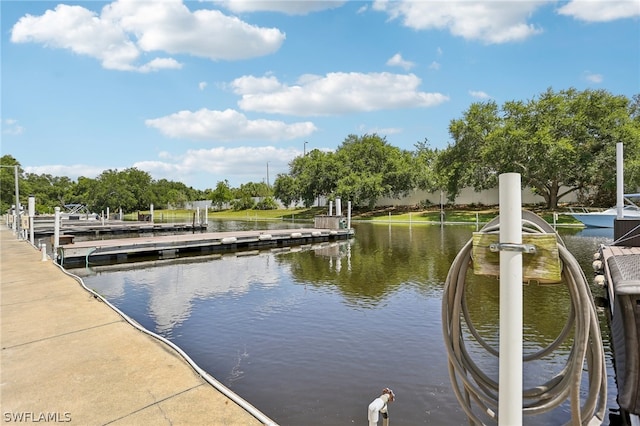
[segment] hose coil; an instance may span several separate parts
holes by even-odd
[[[607,391],[605,358],[596,310],[586,278],[579,264],[557,235],[559,253],[562,264],[562,281],[567,287],[571,301],[569,316],[562,330],[552,343],[535,353],[523,356],[523,363],[539,359],[550,354],[568,338],[573,330],[573,343],[566,363],[560,372],[541,385],[523,390],[523,415],[533,415],[549,412],[570,398],[572,419],[568,424],[577,425],[602,424],[606,407]],[[474,340],[493,356],[499,357],[499,352],[481,337],[471,321],[465,294],[467,270],[472,263],[472,240],[469,240],[453,261],[445,283],[442,302],[442,320],[443,334],[448,354],[449,373],[455,394],[470,422],[479,425],[485,424],[472,405],[471,401],[492,420],[498,419],[498,403],[499,387],[497,382],[484,373],[474,361],[465,345],[464,324]],[[522,233],[556,233],[541,217],[523,210]],[[589,383],[587,396],[582,400],[580,390],[585,360],[587,365]],[[480,232],[499,233],[499,216],[482,228]]]

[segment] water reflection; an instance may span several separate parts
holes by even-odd
[[[466,419],[451,389],[440,319],[442,288],[453,259],[476,227],[355,224],[356,238],[350,241],[277,250],[190,258],[74,270],[92,287],[144,326],[173,340],[206,370],[282,425],[323,424],[366,424],[366,406],[385,387],[391,387],[399,398],[389,407],[394,425],[442,424],[466,424]],[[569,298],[563,286],[547,287],[525,286],[525,350],[532,352],[544,347],[558,335],[569,311]],[[498,280],[482,277],[468,277],[471,282],[469,298],[473,323],[497,349],[498,299]],[[562,235],[570,251],[580,253],[582,266],[587,269],[600,237],[583,236],[576,230]],[[556,357],[546,358],[524,374],[528,383],[539,382],[539,375],[554,374],[569,348],[566,343]],[[526,419],[528,424],[560,424],[568,420],[568,409],[541,420]],[[492,357],[480,359],[490,369],[498,366]],[[615,404],[615,389],[609,399]]]

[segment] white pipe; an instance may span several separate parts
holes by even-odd
[[[522,294],[522,251],[500,250],[500,302],[499,371],[499,394],[498,409],[500,426],[522,425],[522,395],[523,373],[522,360],[523,344],[522,339],[523,311]],[[500,243],[522,244],[522,236],[521,232],[522,220],[520,175],[516,173],[507,173],[499,175],[499,187]]]
[[[18,239],[20,239],[20,211],[19,190],[18,169],[18,165],[15,165],[14,168],[15,190],[16,220],[15,224],[15,228],[16,234]]]
[[[348,201],[347,204],[347,229],[350,230],[351,228],[351,210],[352,208],[351,201]]]
[[[54,212],[54,234],[53,257],[55,261],[57,258],[58,249],[59,245],[60,229],[60,207],[55,207]]]
[[[154,223],[154,206],[152,202],[150,205],[150,222],[153,223]]]
[[[33,196],[29,196],[28,201],[29,226],[30,230],[30,241],[31,245],[34,245],[34,226],[35,204],[35,199]]]
[[[623,154],[623,143],[619,142],[616,145],[616,175],[617,197],[617,219],[621,219],[623,217],[624,195],[624,178],[623,166],[624,161]]]
[[[40,247],[42,256],[41,261],[47,261],[46,247],[46,243],[41,243]]]
[[[336,201],[336,216],[340,216],[342,215],[341,204],[341,200],[340,198],[336,198],[335,203]]]
[[[329,210],[328,215],[331,216],[333,215],[333,201],[330,201],[329,204]]]
[[[368,418],[369,426],[376,426],[378,422],[379,418],[379,413],[381,412],[386,413],[386,409],[389,398],[389,395],[383,394],[370,403],[368,407]]]

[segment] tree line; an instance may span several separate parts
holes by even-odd
[[[227,180],[219,181],[214,188],[200,190],[166,179],[155,180],[146,172],[133,168],[103,171],[96,179],[81,177],[76,180],[44,174],[25,173],[16,159],[9,155],[0,157],[0,205],[3,212],[15,203],[13,166],[18,166],[21,204],[26,204],[26,196],[35,195],[38,213],[51,213],[55,207],[71,203],[85,204],[91,211],[99,212],[121,207],[124,211],[147,210],[151,204],[160,208],[181,208],[187,201],[210,200],[219,209],[229,206],[235,209],[271,209],[277,207],[276,199],[288,206],[300,201],[311,207],[319,198],[351,200],[354,206],[373,208],[380,198],[399,198],[416,189],[431,191],[445,190],[452,203],[463,188],[472,187],[477,191],[496,187],[500,173],[520,172],[523,184],[545,198],[547,208],[555,209],[564,196],[576,191],[582,203],[603,206],[615,205],[615,181],[616,142],[623,142],[625,153],[625,191],[637,191],[640,187],[640,95],[636,94],[631,99],[602,90],[577,90],[572,88],[555,92],[551,88],[528,101],[509,101],[500,106],[493,100],[474,103],[459,118],[451,120],[449,127],[451,142],[443,149],[431,148],[427,139],[416,143],[413,150],[399,149],[377,134],[350,135],[333,151],[313,150],[291,160],[288,173],[278,174],[273,185],[252,181],[232,189]]]

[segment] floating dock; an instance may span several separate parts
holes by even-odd
[[[63,234],[71,234],[77,236],[87,236],[97,238],[107,235],[120,234],[135,234],[188,232],[202,232],[207,230],[207,224],[195,223],[155,223],[147,221],[127,221],[111,220],[107,221],[91,220],[69,220],[65,219],[60,221],[60,232]],[[36,237],[50,236],[54,235],[54,219],[39,219],[34,222],[34,233]]]
[[[635,228],[631,232],[625,228],[624,241],[611,245],[602,245],[599,251],[609,304],[609,319],[612,336],[612,341],[618,390],[618,403],[621,409],[628,414],[632,425],[640,425],[640,244],[635,245],[640,239],[636,237],[640,232],[640,220],[638,220]],[[620,236],[615,236],[616,241],[621,240]]]
[[[178,257],[182,255],[205,254],[219,252],[227,252],[299,245],[346,239],[351,238],[354,234],[354,229],[329,229],[304,228],[300,229],[198,233],[113,239],[74,242],[60,245],[57,249],[58,262],[64,266],[71,265],[104,264],[108,263],[133,261],[137,259],[153,257],[163,259]]]

